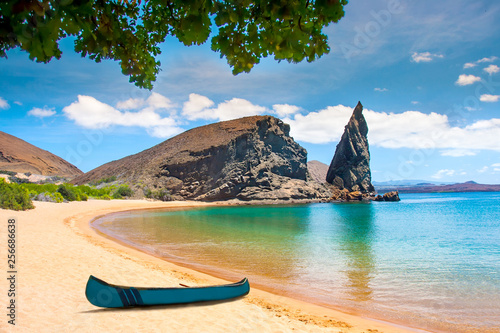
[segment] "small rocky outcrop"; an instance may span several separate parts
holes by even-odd
[[[330,198],[331,201],[347,201],[347,197],[349,193],[350,192],[346,189],[341,189],[333,187],[332,188],[331,190],[332,194]]]
[[[392,191],[387,193],[386,193],[383,195],[378,195],[373,199],[376,201],[384,201],[395,202],[400,201],[399,195],[398,191]]]
[[[133,185],[137,189],[147,189],[151,191],[168,190],[174,199],[190,199],[208,201],[238,199],[245,201],[256,200],[324,199],[329,198],[331,194],[328,189],[311,179],[307,170],[307,151],[289,136],[290,127],[279,119],[269,116],[253,116],[194,128],[142,152],[101,166],[75,179],[75,183],[81,184],[115,175],[119,180]]]
[[[390,191],[392,192],[385,193],[383,196],[384,201],[390,201],[395,202],[400,201],[400,199],[398,191]]]
[[[359,192],[363,195],[368,195],[374,191],[374,187],[371,183],[371,173],[369,164],[370,160],[370,156],[367,136],[368,128],[366,121],[362,114],[363,106],[359,101],[348,123],[345,127],[345,130],[337,147],[333,158],[327,173],[326,180],[329,184],[332,184],[334,188],[345,189],[349,192]],[[354,193],[351,197],[358,197]]]

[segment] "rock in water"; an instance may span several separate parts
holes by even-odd
[[[101,166],[76,179],[75,182],[80,184],[116,175],[117,179],[130,184],[137,190],[142,189],[153,191],[167,190],[174,199],[191,199],[208,201],[234,199],[246,200],[303,199],[318,199],[330,197],[329,191],[319,184],[310,180],[306,165],[307,151],[289,136],[290,127],[279,119],[269,116],[253,116],[204,126],[192,129],[163,142],[147,150]]]
[[[359,101],[348,123],[345,127],[345,130],[337,147],[333,158],[327,173],[326,181],[331,184],[340,189],[345,188],[351,192],[358,191],[362,193],[369,193],[374,191],[374,187],[371,183],[371,173],[369,164],[370,158],[369,148],[367,139],[368,127],[365,119],[362,114],[363,106]]]
[[[383,196],[383,200],[386,201],[391,201],[395,202],[400,201],[400,199],[398,191],[394,191],[386,193]]]

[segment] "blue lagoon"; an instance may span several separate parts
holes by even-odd
[[[251,206],[219,206],[200,209],[159,211],[137,211],[108,215],[94,222],[94,227],[107,235],[157,256],[226,278],[237,279],[247,275],[252,285],[274,292],[360,315],[433,331],[462,332],[498,332],[500,328],[500,219],[500,193],[441,193],[437,194],[404,194],[400,203],[386,202]]]

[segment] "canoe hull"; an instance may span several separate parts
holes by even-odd
[[[93,276],[90,276],[86,287],[86,296],[90,303],[98,307],[111,308],[121,308],[143,306],[194,303],[197,302],[225,300],[243,296],[249,293],[250,287],[246,278],[236,283],[224,285],[201,287],[179,288],[138,288],[113,285],[108,283]]]

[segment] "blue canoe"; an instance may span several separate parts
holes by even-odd
[[[250,287],[247,278],[245,278],[239,282],[225,285],[198,287],[151,288],[139,288],[113,285],[108,283],[93,276],[90,276],[86,287],[86,296],[90,303],[98,307],[111,308],[118,308],[159,305],[190,303],[208,301],[214,301],[230,299],[243,296],[249,293]]]

